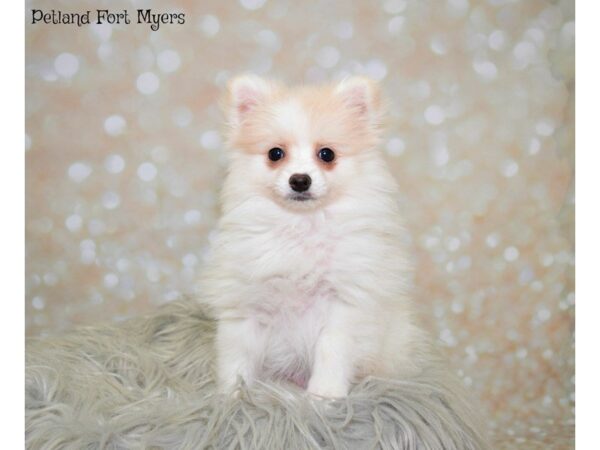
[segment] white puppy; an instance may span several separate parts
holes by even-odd
[[[236,78],[230,83],[226,108],[230,127],[229,134],[230,164],[222,195],[223,209],[211,258],[201,282],[202,296],[213,307],[218,319],[217,348],[218,381],[222,390],[233,391],[241,377],[248,385],[257,379],[286,379],[306,388],[312,394],[330,398],[346,396],[351,385],[367,375],[395,377],[418,370],[428,354],[425,334],[416,326],[407,292],[408,257],[402,243],[401,215],[397,202],[398,188],[377,146],[382,115],[381,102],[376,84],[358,76],[327,86],[290,88],[250,75]]]

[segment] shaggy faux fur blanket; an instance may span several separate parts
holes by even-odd
[[[267,383],[243,389],[237,398],[223,396],[215,392],[213,373],[213,339],[215,324],[199,306],[189,300],[168,305],[152,315],[113,325],[82,328],[61,337],[29,340],[26,349],[26,446],[31,449],[206,449],[298,449],[321,448],[350,449],[487,449],[462,398],[439,382],[443,377],[433,369],[422,373],[417,379],[397,380],[368,379],[354,387],[347,399],[330,401],[311,398],[297,387],[286,384]]]

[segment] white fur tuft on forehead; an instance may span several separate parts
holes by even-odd
[[[358,115],[373,121],[378,120],[381,106],[379,90],[377,84],[373,81],[365,77],[357,76],[353,76],[344,79],[337,84],[334,89],[334,94],[340,96],[346,105],[354,111]]]
[[[308,115],[300,101],[296,98],[289,98],[280,102],[273,106],[273,119],[279,129],[290,137],[294,137],[297,140],[302,137],[307,138],[310,130]]]
[[[235,126],[240,124],[250,112],[270,98],[279,87],[274,81],[266,80],[256,75],[248,74],[236,77],[229,82],[228,88],[229,96],[227,106],[230,123]]]

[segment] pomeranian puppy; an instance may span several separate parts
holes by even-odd
[[[427,337],[416,324],[407,287],[410,266],[402,242],[403,232],[401,214],[397,201],[398,188],[378,148],[383,110],[378,85],[366,78],[352,77],[330,85],[291,88],[253,75],[244,75],[230,81],[225,107],[229,126],[228,142],[230,163],[222,194],[223,211],[209,264],[202,278],[202,294],[219,319],[216,341],[218,382],[222,392],[234,391],[240,379],[250,385],[254,380],[281,379],[292,381],[317,397],[336,398],[346,396],[352,384],[367,376],[395,377],[416,372],[428,357]]]

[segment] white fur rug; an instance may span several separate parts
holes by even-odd
[[[212,342],[215,323],[191,300],[169,304],[152,315],[119,324],[82,328],[60,337],[28,341],[26,352],[26,443],[28,449],[205,449],[297,449],[320,448],[343,449],[487,449],[465,401],[439,381],[448,378],[435,369],[427,370],[416,379],[398,381],[369,379],[354,387],[347,399],[335,401],[316,400],[292,385],[264,384],[242,390],[239,398],[226,398],[215,393],[212,370],[213,358]]]

